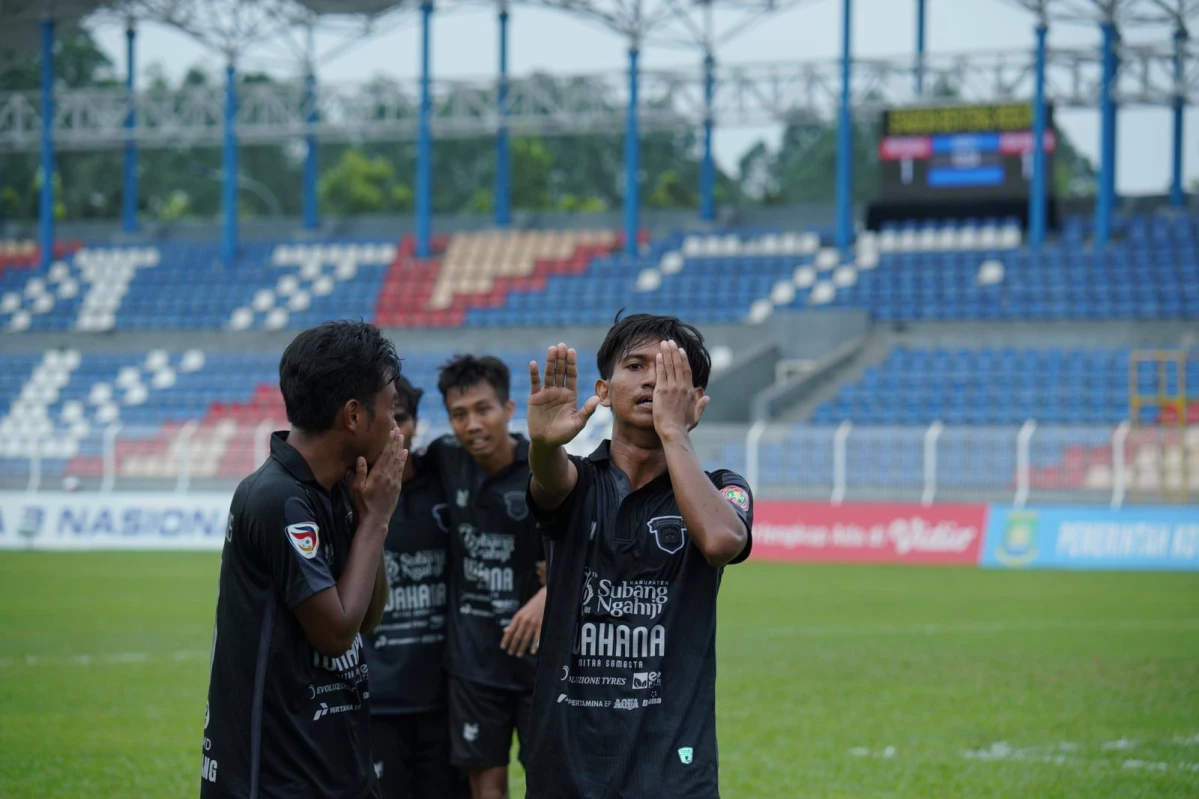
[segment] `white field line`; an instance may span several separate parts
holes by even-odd
[[[1074,742],[1064,741],[1051,746],[1037,747],[1016,747],[1005,741],[996,742],[985,748],[961,750],[957,753],[963,759],[984,762],[1003,762],[1044,763],[1057,765],[1117,767],[1127,770],[1136,770],[1161,772],[1176,771],[1199,772],[1199,762],[1187,761],[1177,762],[1155,761],[1128,758],[1117,760],[1103,753],[1126,751],[1139,747],[1138,741],[1125,738],[1098,744],[1092,752],[1083,751],[1083,746]],[[874,750],[861,746],[849,749],[848,754],[857,758],[890,759],[902,756],[895,746],[889,745],[883,748]],[[1175,737],[1171,743],[1180,746],[1189,746],[1199,739],[1198,735],[1187,738]]]
[[[63,655],[28,655],[17,657],[0,657],[0,668],[8,668],[18,666],[68,665],[90,666],[97,665],[139,664],[154,661],[169,661],[180,662],[205,659],[211,654],[205,650],[180,650],[171,652],[133,652]]]
[[[756,637],[780,638],[793,637],[834,638],[871,636],[928,637],[955,635],[985,635],[1014,633],[1078,631],[1097,632],[1176,632],[1199,631],[1199,619],[1149,619],[1091,620],[1044,619],[1040,620],[1013,620],[986,622],[818,626],[768,627],[732,633]]]

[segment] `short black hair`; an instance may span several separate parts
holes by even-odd
[[[331,428],[340,409],[352,398],[362,402],[369,415],[374,413],[373,400],[378,393],[400,376],[400,362],[393,344],[376,326],[365,322],[333,321],[303,331],[288,345],[279,363],[279,383],[289,423],[297,429],[315,433],[325,432]]]
[[[610,380],[617,363],[631,351],[648,343],[655,343],[665,340],[673,340],[685,351],[692,370],[692,377],[694,386],[706,389],[711,373],[711,359],[704,342],[704,337],[696,327],[671,316],[648,314],[635,314],[622,318],[623,309],[617,315],[597,353],[597,366],[602,380]]]
[[[444,400],[451,390],[465,391],[478,384],[485,382],[494,389],[500,402],[506,404],[510,395],[510,373],[506,364],[501,360],[493,356],[475,356],[467,354],[459,354],[452,358],[441,367],[438,386]]]
[[[405,376],[398,376],[395,383],[399,400],[403,405],[408,414],[414,419],[418,418],[418,409],[419,403],[424,393],[423,389],[416,388]]]

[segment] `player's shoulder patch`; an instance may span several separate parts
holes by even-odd
[[[293,548],[305,559],[313,559],[319,550],[319,526],[314,522],[301,522],[289,525],[285,529],[286,535]]]
[[[749,496],[746,490],[738,486],[730,485],[720,490],[722,496],[734,506],[743,511],[748,511],[749,507]]]

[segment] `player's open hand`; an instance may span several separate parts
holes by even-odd
[[[700,388],[694,386],[691,367],[685,352],[673,341],[664,341],[656,358],[656,380],[653,398],[653,415],[655,429],[659,437],[688,432],[696,427],[710,399]]]
[[[521,657],[527,654],[537,654],[544,613],[546,592],[544,588],[536,593],[514,616],[511,622],[504,630],[500,645],[510,656]]]
[[[544,384],[536,362],[530,362],[530,392],[527,415],[530,441],[550,448],[564,445],[574,439],[583,429],[599,405],[599,398],[592,395],[580,409],[578,402],[578,364],[576,351],[563,344],[548,348]]]
[[[403,473],[409,453],[405,447],[404,435],[397,429],[393,429],[383,452],[369,472],[365,458],[357,458],[355,472],[351,484],[351,498],[360,521],[371,519],[382,522],[385,529],[397,505],[401,489]]]

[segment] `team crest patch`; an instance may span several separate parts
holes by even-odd
[[[314,559],[319,549],[319,528],[317,524],[312,522],[304,522],[286,526],[286,532],[288,539],[297,552],[306,559]]]
[[[685,765],[690,765],[693,761],[693,747],[683,747],[678,749],[678,755],[681,763]]]
[[[681,516],[664,516],[652,518],[648,521],[647,525],[659,548],[669,554],[674,554],[680,551],[685,544],[687,531]]]
[[[735,507],[743,511],[748,511],[749,505],[749,497],[747,492],[743,489],[737,486],[727,486],[720,491],[721,495]]]
[[[523,521],[528,517],[529,511],[524,492],[509,492],[504,495],[506,510],[509,517],[515,521]]]

